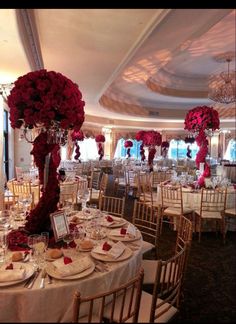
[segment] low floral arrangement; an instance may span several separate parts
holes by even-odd
[[[29,233],[38,233],[49,230],[51,226],[50,221],[50,213],[56,211],[59,200],[60,191],[57,171],[60,161],[60,146],[56,143],[50,143],[48,136],[51,129],[55,130],[55,125],[58,130],[62,129],[66,131],[73,129],[79,131],[84,121],[84,107],[85,103],[82,99],[82,95],[77,85],[60,73],[43,69],[42,70],[30,72],[18,78],[14,84],[7,101],[10,109],[10,119],[12,128],[20,128],[23,126],[25,129],[40,128],[41,131],[34,141],[31,153],[34,157],[34,161],[39,170],[39,176],[40,184],[44,185],[42,195],[35,209],[33,209],[27,217],[25,228]],[[48,162],[48,175],[45,177],[46,162]],[[46,183],[43,182],[46,178]]]
[[[76,147],[75,152],[76,153],[74,157],[80,164],[81,162],[79,158],[81,154],[80,153],[80,148],[78,143],[79,141],[83,141],[84,139],[84,135],[82,131],[80,130],[81,131],[76,131],[74,130],[71,135],[71,138],[73,142],[74,142]]]
[[[126,140],[124,143],[124,147],[127,148],[127,156],[129,159],[131,155],[130,154],[130,148],[133,147],[133,142],[130,140]]]
[[[199,170],[200,163],[204,163],[204,170],[206,170],[207,175],[210,176],[210,167],[206,162],[206,158],[208,151],[208,142],[207,137],[204,130],[211,130],[213,131],[220,128],[220,124],[219,115],[217,111],[213,107],[203,106],[199,106],[190,110],[187,114],[185,120],[185,129],[191,132],[197,132],[198,134],[195,139],[198,146],[199,146],[199,150],[196,156],[196,165]],[[204,172],[199,179],[200,185],[201,186],[203,182],[203,178],[205,178]]]
[[[95,138],[96,144],[97,142],[98,148],[99,160],[103,160],[102,159],[104,155],[103,143],[105,142],[105,136],[102,134],[98,134]]]

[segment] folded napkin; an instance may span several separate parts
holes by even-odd
[[[117,259],[124,251],[126,247],[123,243],[119,241],[120,242],[118,242],[112,246],[112,247],[107,253],[107,255],[115,259]]]
[[[6,282],[10,281],[23,280],[25,277],[25,269],[20,269],[22,268],[18,265],[14,264],[13,269],[12,267],[8,267],[7,271],[5,266],[0,269],[0,282]]]
[[[103,243],[102,244],[95,247],[92,251],[99,254],[107,255],[109,248],[110,245],[112,249],[113,244],[111,243],[105,242]]]
[[[109,235],[116,236],[124,237],[126,235],[127,229],[122,228],[118,228],[118,229],[111,230],[109,234]]]
[[[136,228],[133,226],[135,225],[129,224],[127,230],[126,229],[126,234],[131,237],[135,237],[136,235]]]
[[[82,272],[91,267],[91,260],[87,257],[83,257],[85,258],[74,260],[72,260],[72,262],[65,264],[63,259],[59,259],[53,262],[53,264],[55,267],[57,272],[61,277],[65,277],[77,274]]]

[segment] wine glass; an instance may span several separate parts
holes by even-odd
[[[6,255],[8,247],[8,243],[7,232],[6,230],[0,232],[0,262],[3,262],[3,264],[6,260]]]
[[[88,200],[89,196],[89,190],[87,189],[81,189],[83,190],[79,190],[78,193],[78,198],[80,202],[81,200],[82,205],[82,209],[86,207],[86,204]]]
[[[24,213],[24,217],[26,217],[26,215],[28,207],[30,207],[30,206],[32,202],[32,195],[30,194],[25,194],[20,196],[19,197],[19,205],[20,203],[23,207]]]
[[[42,239],[45,244],[45,251],[47,249],[49,242],[49,232],[41,232]]]
[[[70,232],[68,233],[63,236],[63,240],[66,244],[66,248],[68,249],[70,248],[69,244],[74,240],[74,233],[72,232]]]
[[[34,245],[37,240],[37,239],[39,236],[39,234],[31,234],[33,235],[29,235],[27,241],[27,245],[29,246],[30,250],[30,261],[34,261],[33,257],[34,251]]]

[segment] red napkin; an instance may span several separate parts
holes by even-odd
[[[111,245],[106,242],[104,242],[102,249],[106,251],[108,251],[113,247]]]
[[[109,222],[113,222],[113,219],[109,214],[106,218],[107,221]]]
[[[125,235],[127,230],[125,228],[121,228],[120,230],[120,234],[124,234]]]
[[[71,263],[72,263],[72,259],[70,257],[66,257],[65,255],[64,259],[64,263],[65,265]]]

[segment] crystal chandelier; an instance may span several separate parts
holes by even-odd
[[[225,53],[227,54],[222,54],[215,57],[216,62],[227,62],[228,67],[226,72],[224,71],[217,75],[213,75],[210,77],[209,84],[209,91],[208,98],[214,101],[219,103],[228,104],[236,102],[235,87],[236,86],[235,81],[235,71],[231,70],[230,69],[230,63],[235,56],[235,53]]]

